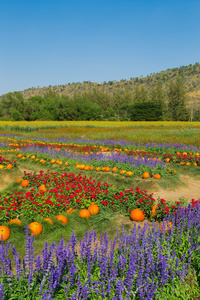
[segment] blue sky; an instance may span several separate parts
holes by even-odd
[[[32,87],[67,84],[69,82],[82,82],[88,80],[101,83],[104,81],[126,79],[137,77],[179,66],[193,64],[200,61],[200,20],[199,16],[200,6],[200,0],[193,1],[137,0],[104,0],[100,1],[92,0],[58,0],[54,1],[38,0],[0,0],[0,94],[27,89]]]

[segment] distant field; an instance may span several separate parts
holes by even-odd
[[[91,139],[99,139],[97,140],[109,139],[133,141],[137,143],[146,143],[150,142],[163,143],[182,143],[182,144],[198,146],[200,145],[200,122],[116,122],[94,121],[45,121],[23,122],[16,122],[4,121],[0,123],[0,132],[2,133],[19,134],[23,136],[28,136],[30,138],[49,138],[54,139],[62,137],[66,137],[76,139],[76,138]]]

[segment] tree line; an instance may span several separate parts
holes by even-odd
[[[181,77],[177,76],[175,80],[170,81],[167,94],[165,96],[159,81],[156,87],[152,87],[148,92],[143,85],[136,86],[133,97],[128,89],[121,93],[118,91],[112,95],[107,92],[101,91],[95,88],[93,90],[81,94],[75,93],[72,99],[64,95],[60,95],[50,90],[43,96],[33,96],[25,100],[20,92],[9,93],[1,97],[0,108],[0,120],[10,120],[17,121],[24,120],[28,121],[41,120],[51,120],[60,121],[67,120],[71,121],[90,120],[129,121],[157,121],[161,120],[184,121],[191,121],[189,110],[186,105],[186,91]],[[200,109],[198,108],[193,115],[192,121],[200,121]]]

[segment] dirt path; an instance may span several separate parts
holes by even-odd
[[[19,170],[9,170],[8,174],[7,171],[1,171],[0,176],[0,191],[7,187],[10,183],[15,182],[18,178],[22,178],[24,175],[24,171],[28,172],[26,173],[34,172],[33,170],[22,168],[17,169]]]
[[[172,191],[170,190],[166,190],[159,188],[157,192],[152,191],[154,195],[155,200],[156,199],[159,197],[168,201],[175,201],[179,200],[180,197],[183,197],[188,200],[189,203],[191,200],[192,199],[196,199],[194,200],[200,199],[200,180],[196,180],[189,176],[184,175],[180,175],[180,178],[181,180],[184,184],[184,186],[178,188]]]

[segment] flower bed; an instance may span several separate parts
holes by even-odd
[[[111,153],[108,155],[104,155],[103,153],[81,154],[60,150],[62,151],[53,150],[46,148],[41,149],[39,148],[30,147],[29,149],[21,149],[27,152],[17,154],[20,160],[28,158],[33,158],[39,163],[41,159],[43,159],[42,163],[49,163],[53,160],[69,161],[70,164],[78,164],[91,165],[95,168],[109,167],[111,169],[115,167],[120,171],[126,169],[127,172],[130,171],[132,172],[132,176],[137,177],[142,177],[143,172],[148,172],[152,178],[154,174],[164,175],[168,174],[167,168],[165,163],[160,159],[153,158],[147,157],[131,157],[126,155],[121,155],[117,153]]]
[[[134,227],[129,235],[123,230],[122,234],[117,236],[110,240],[105,233],[98,241],[95,231],[85,233],[85,238],[78,243],[74,232],[66,245],[63,238],[58,245],[54,242],[49,246],[46,241],[42,253],[34,257],[33,237],[28,235],[28,227],[26,231],[26,253],[22,264],[14,245],[12,249],[15,264],[12,266],[8,257],[11,247],[10,243],[0,245],[0,262],[2,270],[0,277],[0,299],[24,299],[28,297],[32,299],[76,299],[136,299],[185,299],[194,296],[191,287],[187,281],[188,276],[193,276],[194,280],[200,280],[200,244],[199,240],[200,224],[200,207],[198,203],[196,208],[188,207],[178,209],[177,214],[166,219],[166,222],[171,222],[172,226],[167,232],[159,230],[156,224],[150,229],[146,223],[143,229]],[[16,276],[12,273],[13,267],[16,271]]]
[[[105,182],[103,183],[97,182],[90,177],[82,176],[80,172],[76,177],[73,173],[60,172],[46,173],[42,171],[38,174],[26,173],[22,179],[28,181],[28,186],[20,192],[7,194],[0,194],[0,213],[1,219],[8,220],[16,217],[17,216],[25,216],[30,219],[39,214],[46,217],[64,212],[69,208],[75,208],[79,209],[84,208],[88,208],[93,201],[101,207],[108,207],[115,211],[118,211],[129,215],[132,210],[138,207],[148,219],[153,218],[154,220],[161,221],[166,215],[176,213],[179,204],[185,205],[183,202],[169,203],[162,199],[159,202],[156,211],[155,216],[151,215],[155,200],[153,194],[149,194],[139,188],[135,190],[116,187]],[[46,191],[39,191],[40,185],[44,185]]]
[[[16,161],[11,161],[2,157],[1,155],[0,157],[0,170],[5,169],[11,169],[15,168],[15,169],[17,168],[17,164]]]

